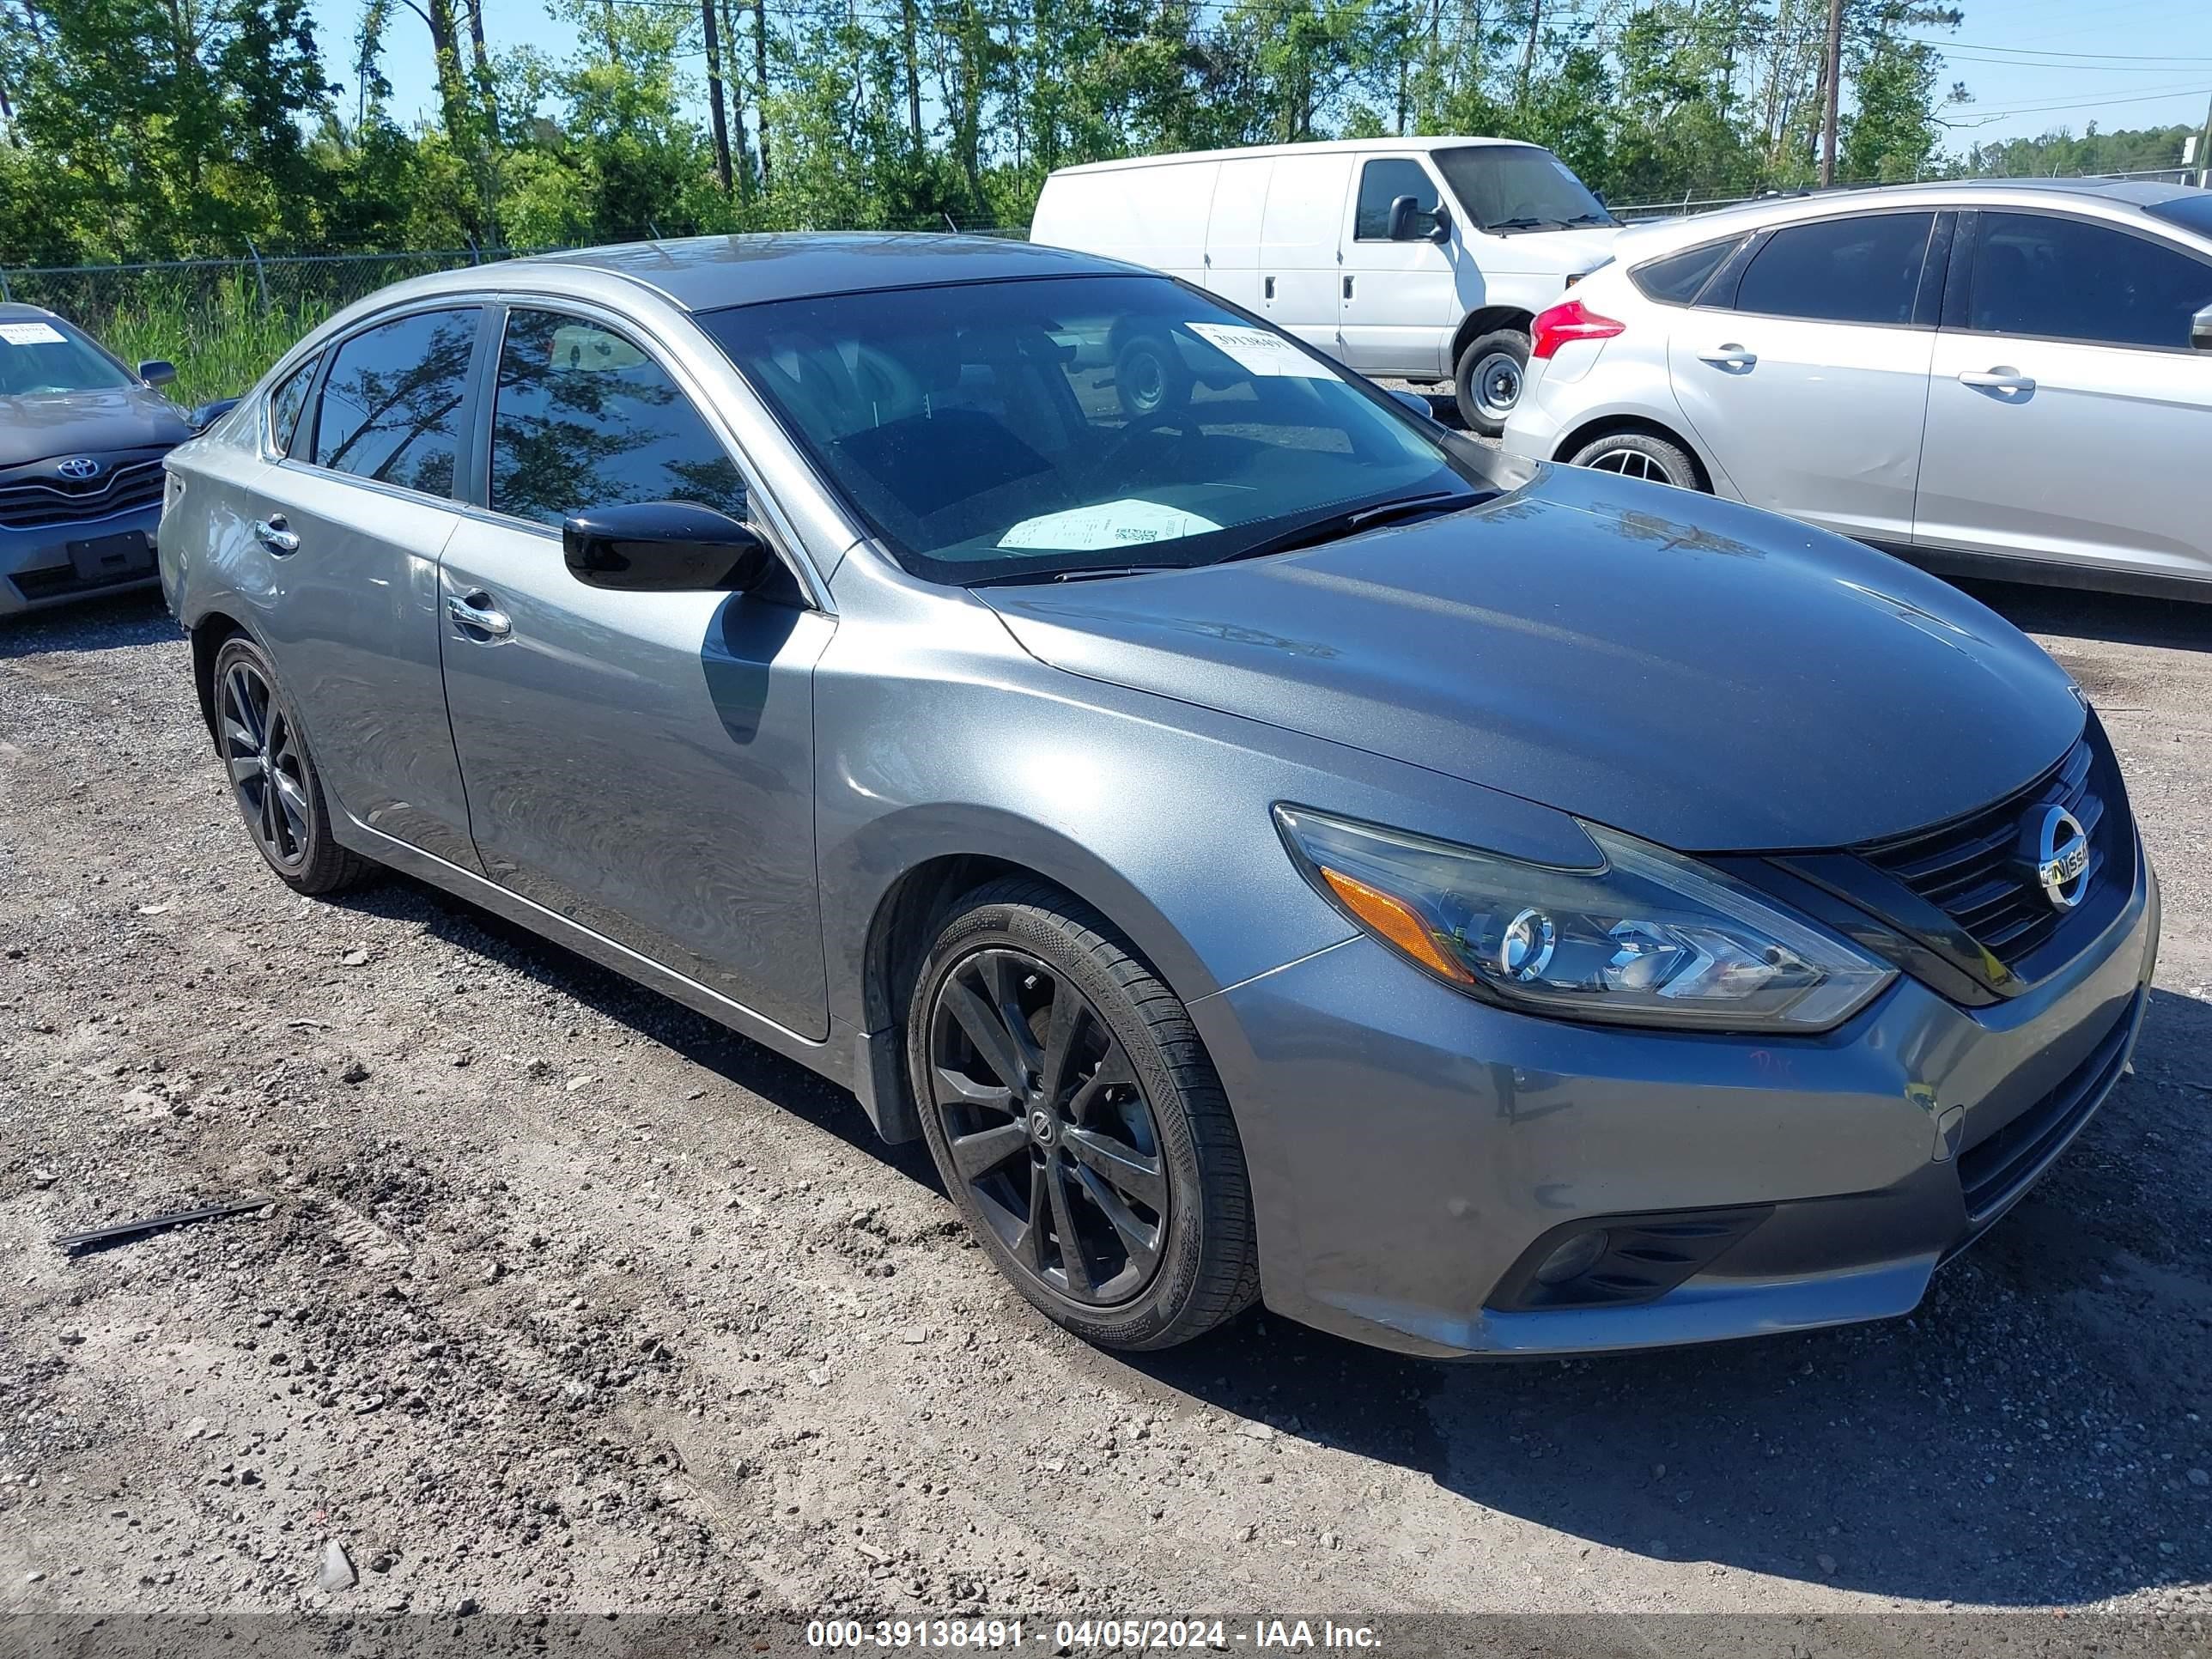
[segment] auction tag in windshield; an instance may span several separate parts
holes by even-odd
[[[1334,370],[1301,350],[1289,339],[1265,330],[1239,325],[1193,323],[1187,325],[1190,332],[1211,344],[1255,376],[1329,380],[1335,378]]]
[[[1201,516],[1157,503],[1134,499],[1123,500],[1042,515],[1018,522],[1003,535],[997,545],[1006,549],[1084,551],[1171,540],[1217,530],[1222,526]]]
[[[12,345],[22,346],[65,343],[65,337],[48,323],[33,321],[30,322],[0,323],[0,340]]]

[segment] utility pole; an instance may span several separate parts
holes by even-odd
[[[2196,160],[2198,167],[2198,187],[2212,187],[2212,101],[2209,101],[2206,120],[2198,137]]]
[[[1824,68],[1825,101],[1819,181],[1822,189],[1832,186],[1834,180],[1838,115],[1841,45],[1844,0],[1830,0]]]

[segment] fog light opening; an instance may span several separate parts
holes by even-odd
[[[1560,1285],[1582,1275],[1597,1264],[1606,1255],[1610,1242],[1609,1233],[1603,1230],[1596,1230],[1575,1235],[1550,1253],[1538,1267],[1534,1276],[1538,1283],[1548,1287]]]

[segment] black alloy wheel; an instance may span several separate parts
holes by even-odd
[[[308,800],[303,756],[291,725],[258,663],[242,656],[232,659],[222,676],[218,691],[218,724],[222,754],[243,819],[268,860],[281,872],[296,872],[306,861],[309,853]]]
[[[1018,1265],[1052,1291],[1080,1304],[1103,1308],[1129,1302],[1145,1289],[1158,1270],[1173,1207],[1158,1121],[1129,1056],[1081,990],[1036,956],[1009,948],[981,949],[961,959],[939,982],[929,1024],[932,1097],[952,1162],[979,1212]]]

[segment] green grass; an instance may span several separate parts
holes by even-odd
[[[251,276],[226,278],[208,291],[196,293],[143,283],[105,318],[86,321],[103,343],[130,365],[156,357],[174,362],[179,374],[168,395],[185,406],[242,393],[292,344],[327,315],[332,307],[321,303],[277,304],[264,313]]]

